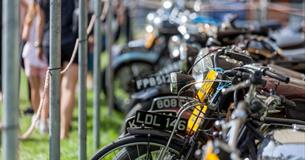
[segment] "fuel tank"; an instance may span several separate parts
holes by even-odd
[[[258,156],[257,154],[258,159],[263,160],[305,160],[305,132],[304,130],[291,129],[279,129],[269,132],[264,140],[258,147]],[[295,126],[295,128],[302,128],[304,129],[305,126]]]

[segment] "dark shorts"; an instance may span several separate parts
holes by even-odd
[[[75,43],[70,43],[68,44],[62,45],[61,48],[61,65],[62,67],[64,63],[67,62],[67,63],[71,61],[70,60],[72,56],[75,45]],[[48,65],[50,61],[49,52],[49,48],[50,50],[49,45],[48,47],[44,47],[44,52],[46,55],[48,61]],[[77,52],[73,61],[73,64],[78,64],[78,54]]]

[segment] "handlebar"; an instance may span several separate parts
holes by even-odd
[[[287,76],[282,75],[278,73],[272,71],[268,69],[265,69],[263,72],[263,74],[270,77],[283,82],[288,83],[290,82],[290,78]]]
[[[287,74],[285,73],[287,72],[279,73],[275,71],[271,68],[270,68],[265,67],[261,69],[264,71],[262,71],[264,75],[265,75],[280,81],[283,82],[292,84],[301,86],[305,86],[305,81],[298,78],[296,78],[292,76],[287,76],[283,74]],[[302,74],[298,74],[299,76]],[[295,75],[297,74],[295,73],[294,73]],[[293,72],[288,72],[291,73]]]
[[[261,85],[267,84],[266,83],[266,81],[262,79],[262,73],[264,72],[259,71],[255,71],[250,77],[249,79],[245,81],[232,86],[223,90],[222,91],[223,94],[227,94],[234,91],[241,89],[250,87],[250,88],[249,92],[252,97],[252,93],[250,92],[254,92],[254,88],[250,86]]]
[[[292,78],[300,79],[301,80],[305,80],[305,74],[297,72],[293,70],[288,69],[274,64],[269,64],[268,67],[273,68],[271,69],[277,72],[280,72]]]
[[[246,68],[261,72],[263,75],[273,78],[282,82],[289,83],[290,81],[290,77],[284,75],[276,72],[267,67],[255,65],[256,64],[251,64],[253,65],[245,65]]]

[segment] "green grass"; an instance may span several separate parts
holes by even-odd
[[[48,135],[41,135],[36,129],[33,134],[26,140],[20,141],[19,150],[19,154],[20,160],[42,160],[49,159],[49,140]],[[101,125],[100,132],[101,146],[103,146],[110,143],[118,137],[120,129],[123,119],[121,114],[114,112],[111,118],[108,113],[103,96],[101,96],[101,101],[103,102],[101,108]],[[73,160],[78,158],[78,147],[77,114],[77,102],[74,110],[73,117],[72,130],[68,139],[61,141],[61,160]],[[88,90],[87,95],[88,99],[87,100],[87,147],[88,160],[94,153],[93,133],[93,94],[92,90]],[[21,78],[20,101],[20,134],[25,132],[25,130],[29,127],[31,120],[31,116],[27,116],[23,115],[22,111],[29,105],[27,98],[27,84],[26,79],[24,74],[22,72]],[[102,64],[106,58],[104,55],[102,58]],[[2,104],[1,102],[0,113],[2,113]],[[0,151],[0,155],[2,158],[2,148]],[[102,65],[105,66],[105,63]]]

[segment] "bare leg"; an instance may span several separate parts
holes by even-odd
[[[61,128],[60,135],[61,139],[68,137],[69,128],[71,124],[73,110],[75,103],[75,91],[77,82],[78,74],[78,65],[76,64],[72,64],[65,74],[63,75],[61,83]]]
[[[31,75],[29,78],[31,89],[31,101],[34,112],[37,113],[38,107],[39,107],[40,99],[40,77],[35,75],[36,76]]]

